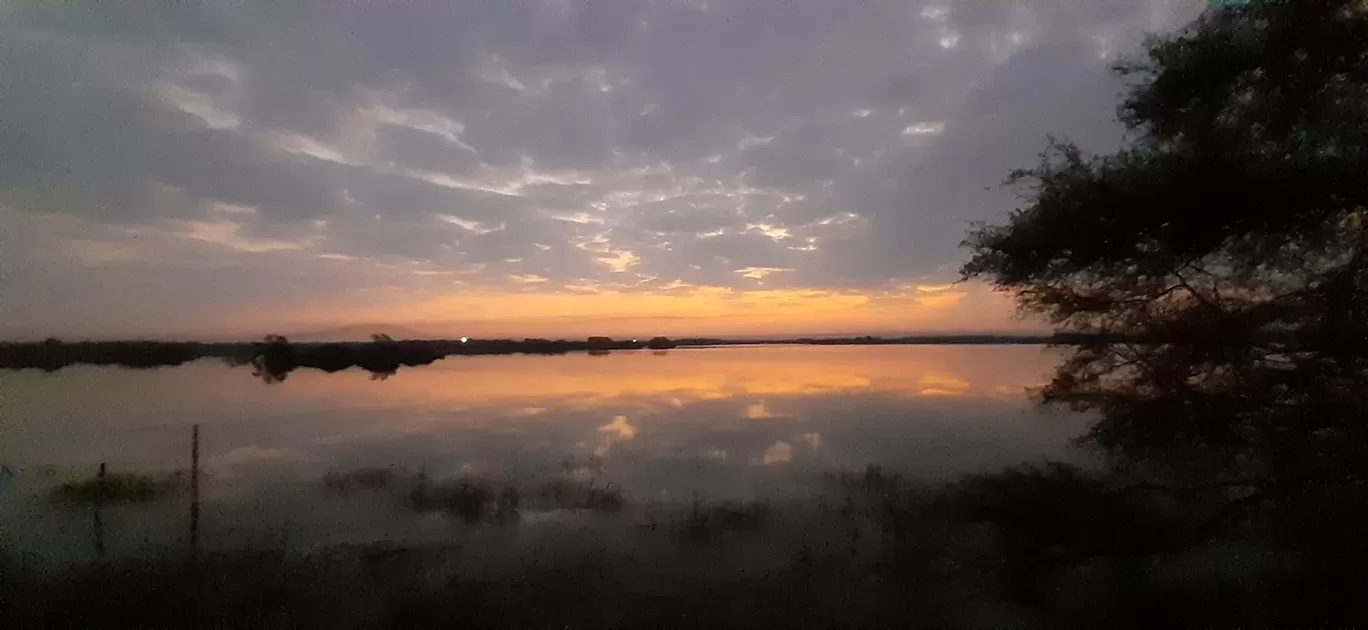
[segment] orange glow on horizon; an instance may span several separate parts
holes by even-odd
[[[1026,388],[1042,384],[1046,361],[1039,346],[900,346],[872,348],[857,346],[775,346],[762,348],[679,349],[657,356],[647,351],[617,352],[606,358],[577,354],[549,358],[520,356],[452,357],[422,368],[405,368],[385,382],[368,382],[366,373],[354,370],[332,375],[309,369],[296,370],[282,386],[292,396],[330,400],[350,407],[460,409],[504,407],[506,418],[537,418],[556,408],[591,410],[617,405],[660,407],[676,407],[699,401],[747,400],[743,415],[753,420],[782,419],[785,414],[766,403],[768,398],[858,393],[916,397],[984,399],[1018,399]],[[631,429],[623,421],[602,429],[625,436]]]
[[[280,330],[282,320],[292,322],[287,328],[303,331],[371,324],[405,326],[436,336],[575,338],[599,334],[628,337],[673,336],[876,334],[891,332],[1044,332],[1045,326],[1016,318],[1013,300],[982,285],[913,285],[887,292],[843,292],[808,289],[739,290],[725,287],[693,286],[661,293],[578,287],[574,290],[516,291],[478,287],[450,295],[407,297],[401,293],[374,306],[357,307],[349,304],[319,304],[285,316],[258,312],[235,315],[235,325]]]

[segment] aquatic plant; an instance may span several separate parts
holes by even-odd
[[[85,503],[148,502],[182,493],[187,489],[188,484],[184,472],[178,471],[167,475],[155,475],[131,473],[113,473],[84,480],[65,483],[53,490],[53,498],[64,502]]]
[[[324,476],[323,481],[325,488],[334,492],[345,495],[355,490],[379,490],[389,487],[406,476],[406,472],[401,469],[391,466],[386,468],[365,467],[343,472],[330,471]]]
[[[770,522],[772,510],[768,504],[759,501],[745,502],[725,502],[721,504],[703,507],[696,500],[691,511],[679,525],[679,530],[685,539],[692,542],[708,542],[722,538],[734,532],[757,532],[763,530]]]

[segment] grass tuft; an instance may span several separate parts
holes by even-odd
[[[187,484],[184,473],[178,472],[168,475],[155,475],[128,473],[115,473],[90,479],[65,483],[53,490],[53,497],[60,501],[74,503],[89,503],[148,502],[179,494],[185,491]]]

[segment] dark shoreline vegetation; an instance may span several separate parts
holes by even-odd
[[[358,367],[382,378],[392,375],[401,367],[424,366],[449,356],[525,354],[554,355],[583,352],[595,355],[627,350],[660,350],[745,345],[866,345],[1053,344],[1080,342],[1081,336],[1064,334],[1047,336],[977,335],[893,337],[800,338],[779,340],[700,338],[633,340],[616,340],[605,337],[591,337],[585,341],[537,339],[395,340],[379,334],[371,342],[292,342],[281,336],[268,336],[263,342],[226,342],[98,341],[64,342],[52,339],[42,342],[0,342],[0,370],[36,369],[51,372],[73,365],[117,366],[140,369],[176,366],[202,359],[219,359],[231,365],[250,365],[266,382],[277,382],[294,369],[309,368],[332,372]]]
[[[1364,546],[1356,526],[1367,513],[1368,490],[1360,486],[1348,498],[1323,491],[1294,498],[1250,484],[1157,485],[1118,473],[1089,472],[1066,464],[1023,466],[930,486],[878,468],[824,471],[816,496],[735,502],[643,502],[598,479],[601,460],[566,461],[562,476],[521,483],[481,476],[438,478],[396,467],[331,471],[315,482],[315,496],[324,501],[369,500],[371,509],[443,516],[447,535],[424,543],[377,542],[297,548],[245,548],[204,553],[184,548],[47,570],[26,567],[23,557],[0,552],[0,584],[11,605],[0,607],[2,627],[447,627],[669,627],[771,622],[797,627],[1136,627],[1327,624],[1363,617],[1361,568],[1347,551]],[[568,519],[552,524],[557,537],[529,547],[518,542],[540,527],[534,517],[556,514]],[[1232,502],[1252,503],[1251,496],[1265,504],[1258,513],[1230,510]],[[140,501],[184,501],[168,493]],[[1278,555],[1276,551],[1295,541],[1297,553]],[[60,489],[51,498],[68,505]]]

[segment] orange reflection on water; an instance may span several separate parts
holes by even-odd
[[[395,377],[379,382],[369,381],[364,373],[352,371],[330,374],[309,370],[294,371],[280,387],[293,396],[331,399],[352,407],[438,407],[449,410],[502,406],[516,407],[504,416],[538,416],[551,408],[592,409],[624,401],[645,402],[678,407],[690,402],[752,397],[860,393],[888,394],[912,397],[1019,398],[1026,388],[1040,384],[1055,359],[1037,346],[770,346],[684,349],[662,353],[620,352],[609,355],[451,357],[430,366],[401,370]],[[747,416],[758,419],[776,416],[761,400],[747,407]]]

